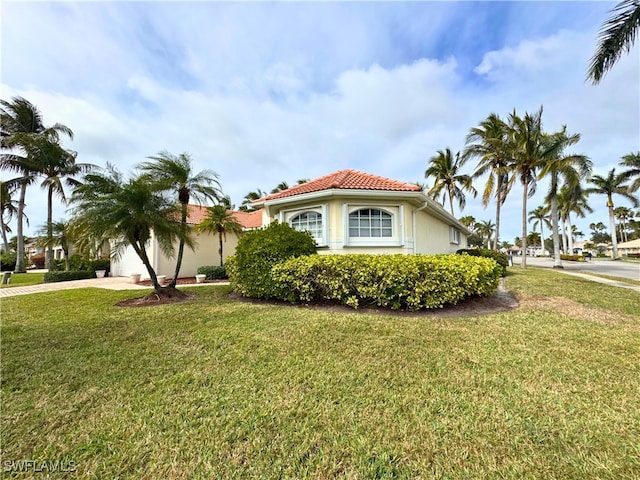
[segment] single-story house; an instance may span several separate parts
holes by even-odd
[[[220,265],[219,244],[219,238],[217,234],[201,233],[193,231],[196,246],[195,251],[185,247],[180,273],[181,277],[195,276],[199,266]],[[111,276],[129,276],[133,274],[140,274],[142,279],[149,279],[146,268],[131,246],[124,249],[121,256],[111,259]],[[156,240],[152,237],[147,252],[151,261],[152,266],[158,275],[165,275],[169,278],[175,274],[176,258],[168,258],[162,253]],[[248,212],[234,211],[233,215],[245,231],[262,227],[262,211]],[[199,224],[207,215],[206,207],[197,205],[189,205],[187,222],[191,227]],[[223,244],[223,262],[228,256],[233,255],[239,238],[234,234],[227,234]]]
[[[315,239],[320,254],[338,253],[411,254],[453,253],[459,249],[467,247],[467,237],[472,233],[437,202],[427,196],[419,186],[349,169],[344,169],[256,200],[252,205],[258,209],[253,212],[233,212],[245,231],[266,226],[276,220],[287,223],[297,230],[309,231]],[[180,275],[184,277],[195,275],[198,267],[205,265],[219,265],[218,235],[195,233],[197,250],[185,249]],[[112,260],[111,271],[113,276],[126,276],[139,272],[143,279],[148,277],[146,269],[130,246],[121,257]],[[176,261],[164,256],[153,239],[148,252],[154,268],[159,275],[173,276]],[[206,208],[189,204],[188,224],[197,225],[206,216]],[[234,253],[238,238],[228,234],[223,249],[225,258]]]
[[[317,242],[319,253],[382,253],[423,254],[452,253],[467,246],[467,238],[471,233],[465,226],[443,209],[441,205],[426,195],[418,185],[394,180],[349,169],[344,169],[256,200],[253,204],[262,210],[262,224],[266,225],[275,220],[287,223],[297,230],[309,230]]]
[[[626,242],[618,243],[617,246],[619,256],[624,256],[630,254],[640,254],[640,239],[631,240]],[[607,248],[610,255],[612,255],[613,248],[610,244]]]

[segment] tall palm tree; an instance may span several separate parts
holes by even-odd
[[[549,135],[543,135],[543,148],[548,151],[548,157],[541,166],[538,178],[540,179],[548,176],[550,179],[548,192],[545,200],[550,204],[551,210],[552,232],[554,247],[554,268],[563,268],[559,249],[558,226],[559,217],[558,206],[558,197],[561,181],[567,190],[573,190],[580,191],[580,182],[591,174],[592,163],[589,158],[584,155],[565,155],[564,150],[569,146],[576,144],[581,138],[580,134],[568,134],[565,125],[560,131]]]
[[[184,153],[176,156],[166,151],[162,151],[157,155],[148,158],[154,161],[141,163],[138,167],[145,176],[160,189],[170,191],[176,194],[181,208],[180,222],[181,230],[175,273],[169,287],[176,287],[182,262],[185,245],[188,241],[193,249],[193,243],[189,241],[189,228],[187,224],[188,210],[188,204],[192,198],[199,204],[209,200],[218,200],[221,195],[218,175],[210,170],[204,170],[198,173],[194,173],[190,154]]]
[[[488,248],[490,247],[492,236],[495,231],[495,224],[490,220],[485,221],[479,221],[475,223],[475,232],[482,238],[483,242],[483,247]]]
[[[619,195],[629,200],[632,204],[634,208],[640,207],[640,203],[636,197],[629,192],[629,187],[625,182],[627,180],[624,175],[616,174],[614,168],[605,176],[595,175],[588,181],[594,186],[585,190],[586,195],[593,193],[601,195],[606,195],[607,199],[607,206],[609,213],[609,219],[610,223],[613,260],[618,259],[617,241],[615,221],[613,195]]]
[[[45,127],[41,114],[37,107],[22,97],[15,97],[10,101],[0,100],[0,146],[3,153],[0,157],[0,168],[20,173],[21,178],[17,217],[17,258],[15,272],[26,272],[24,262],[24,246],[23,223],[27,187],[35,182],[38,165],[38,159],[29,155],[25,150],[33,141],[33,135],[45,135],[54,140],[58,140],[61,134],[73,139],[73,133],[70,128],[64,125],[57,123],[50,127]]]
[[[429,162],[429,166],[425,172],[425,178],[434,177],[434,184],[428,192],[432,198],[436,198],[442,193],[442,205],[448,197],[452,217],[454,213],[453,200],[457,200],[460,210],[463,210],[466,203],[466,199],[464,193],[465,190],[471,193],[475,199],[477,192],[472,185],[472,179],[469,175],[458,173],[465,162],[464,158],[460,156],[460,152],[453,155],[448,147],[444,150],[438,150],[437,155],[431,158]]]
[[[630,168],[622,173],[622,175],[629,180],[634,179],[630,187],[632,191],[637,191],[640,187],[640,152],[624,155],[622,158],[621,165]]]
[[[287,182],[286,181],[282,181],[273,189],[272,189],[270,193],[272,194],[277,193],[290,188]]]
[[[43,239],[40,243],[42,246],[52,248],[55,246],[60,246],[63,250],[65,266],[65,270],[69,271],[69,254],[72,243],[71,225],[69,221],[63,220],[58,221],[48,222],[46,224],[39,233],[43,235]]]
[[[225,205],[217,205],[207,208],[207,217],[201,223],[197,225],[197,229],[202,232],[218,234],[219,238],[219,248],[218,252],[220,256],[220,266],[223,266],[223,241],[226,240],[226,236],[229,232],[240,236],[243,233],[242,226],[236,219],[231,211],[227,209]]]
[[[47,190],[47,226],[46,235],[48,240],[45,261],[45,268],[50,268],[53,257],[53,245],[51,241],[53,230],[52,218],[53,214],[53,198],[56,194],[66,206],[67,199],[64,189],[63,178],[70,187],[78,183],[74,177],[88,172],[94,165],[86,163],[76,163],[77,153],[63,148],[58,141],[49,134],[33,135],[32,141],[24,147],[30,157],[37,159],[37,169],[36,173],[44,178],[41,184],[42,188]]]
[[[547,158],[548,153],[544,146],[544,133],[542,127],[542,106],[535,114],[526,113],[522,119],[514,112],[510,114],[508,119],[509,129],[508,133],[514,158],[513,173],[520,181],[523,187],[522,214],[522,232],[521,245],[523,253],[521,264],[521,268],[526,268],[527,234],[527,199],[535,193],[536,187],[537,173]]]
[[[627,228],[627,221],[633,218],[633,214],[632,210],[627,207],[615,207],[614,212],[615,218],[620,221],[620,239],[625,242],[628,241]]]
[[[251,212],[257,210],[252,206],[252,202],[261,198],[268,195],[260,189],[249,192],[245,196],[241,205],[239,209],[240,211]]]
[[[559,217],[563,226],[563,230],[566,240],[566,251],[570,254],[573,250],[573,226],[571,220],[571,215],[574,214],[580,218],[584,218],[587,213],[592,213],[593,209],[589,206],[587,196],[581,185],[571,187],[565,184],[560,190],[558,194],[558,203]]]
[[[486,207],[493,196],[496,200],[495,235],[493,249],[497,250],[499,241],[500,223],[500,212],[513,184],[509,166],[511,159],[507,135],[508,129],[504,121],[496,114],[492,113],[477,127],[472,128],[466,139],[466,147],[463,154],[464,159],[479,158],[478,163],[471,178],[476,178],[489,173],[482,198],[482,204]]]
[[[549,212],[549,208],[546,206],[539,206],[529,212],[528,222],[533,223],[532,227],[534,232],[538,225],[540,226],[540,235],[541,241],[542,253],[544,256],[544,225],[547,225],[547,227],[551,228]]]
[[[611,15],[602,26],[599,32],[597,49],[591,60],[587,76],[594,84],[598,84],[625,51],[629,53],[634,43],[640,23],[640,0],[623,0],[610,11]]]
[[[158,295],[175,295],[175,287],[161,287],[147,252],[147,245],[153,235],[163,253],[170,258],[174,253],[174,242],[182,235],[181,225],[174,221],[180,211],[175,202],[171,201],[144,177],[133,178],[125,181],[121,173],[109,164],[106,171],[86,174],[81,185],[76,187],[71,200],[76,228],[86,237],[100,240],[109,238],[113,256],[121,255],[127,246],[131,246],[143,263],[152,281],[154,292]]]

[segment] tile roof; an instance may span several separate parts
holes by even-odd
[[[344,169],[338,171],[276,193],[268,195],[253,203],[256,203],[325,190],[337,189],[376,190],[399,191],[421,191],[420,187],[414,184],[407,183],[350,169]]]
[[[246,229],[258,228],[262,226],[262,210],[257,210],[253,212],[232,211],[233,215],[245,230]],[[188,209],[187,224],[195,225],[203,221],[207,216],[207,207],[198,205],[189,204]]]

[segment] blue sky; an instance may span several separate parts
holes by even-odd
[[[565,123],[569,132],[582,134],[582,141],[571,151],[591,156],[595,173],[603,174],[616,165],[622,155],[640,150],[640,63],[637,44],[596,87],[584,81],[589,59],[595,48],[597,31],[616,2],[294,2],[272,3],[171,2],[3,2],[1,6],[1,99],[22,95],[41,108],[46,123],[62,122],[73,129],[76,138],[65,146],[78,151],[78,161],[102,165],[111,162],[124,171],[162,150],[191,153],[197,169],[211,169],[219,173],[223,189],[238,206],[247,192],[260,188],[268,191],[284,179],[292,184],[299,178],[314,178],[345,167],[411,182],[423,181],[429,158],[440,149],[462,150],[467,132],[494,111],[504,117],[515,108],[520,115],[544,105],[544,129],[555,132]],[[520,235],[521,194],[515,188],[504,209],[501,237],[508,240]],[[46,194],[33,186],[28,193],[29,234],[45,222]],[[588,235],[588,223],[607,220],[604,198],[592,197],[595,213],[575,224]],[[483,209],[479,201],[468,198],[464,214],[483,220],[493,218],[494,208]],[[547,183],[543,181],[527,210],[540,205]],[[53,216],[65,217],[65,207],[57,204]],[[471,173],[474,162],[465,167]]]

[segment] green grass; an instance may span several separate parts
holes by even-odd
[[[601,278],[612,280],[633,285],[640,285],[640,280],[636,280],[627,278],[595,273],[588,271],[580,271],[577,273],[582,273],[588,275]]]
[[[113,303],[141,293],[85,289],[2,299],[2,461],[28,459],[75,462],[77,473],[58,473],[55,478],[110,478],[133,479],[184,478],[391,478],[636,479],[640,477],[640,307],[636,293],[541,269],[511,269],[505,283],[520,296],[521,307],[515,311],[484,316],[440,319],[336,312],[240,302],[228,298],[228,286],[192,288],[195,298],[186,303],[148,308],[117,308]]]
[[[12,274],[10,283],[6,285],[0,285],[0,288],[9,288],[13,287],[39,284],[43,283],[44,273],[39,272],[37,273],[24,273]]]

